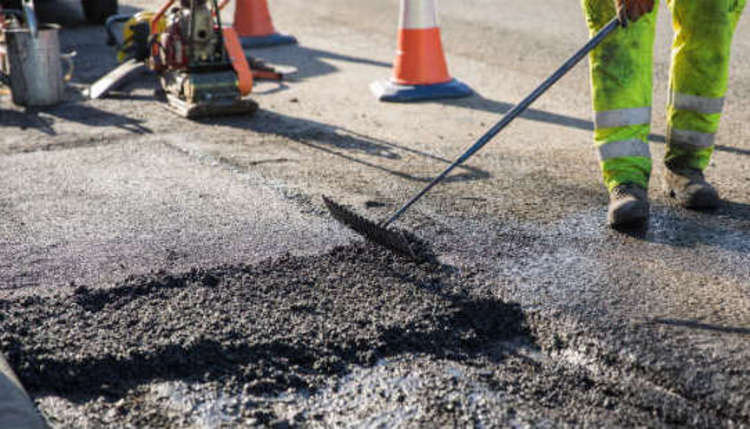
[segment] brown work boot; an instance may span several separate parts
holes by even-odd
[[[665,171],[664,175],[664,179],[667,195],[676,199],[682,207],[693,209],[713,209],[718,207],[720,199],[718,193],[714,187],[706,181],[702,171],[690,168],[674,169],[668,167]]]
[[[648,219],[649,213],[649,205],[647,191],[644,187],[633,183],[627,183],[616,186],[610,193],[610,200],[608,214],[608,224],[613,228],[634,227],[644,225]]]

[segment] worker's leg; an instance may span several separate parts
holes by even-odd
[[[668,0],[673,17],[674,35],[670,85],[670,96],[668,108],[668,147],[665,160],[668,167],[676,169],[688,168],[703,171],[708,164],[714,148],[714,137],[718,128],[728,82],[730,47],[736,26],[747,0]]]
[[[608,37],[590,54],[590,63],[595,126],[594,138],[598,151],[605,183],[610,192],[618,185],[630,183],[647,188],[652,165],[647,138],[650,128],[652,96],[652,65],[655,24],[658,6],[658,1],[654,10],[626,28],[620,28]],[[615,17],[615,9],[612,0],[582,0],[588,26],[592,35]]]

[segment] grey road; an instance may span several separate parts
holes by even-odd
[[[328,217],[319,196],[327,194],[371,218],[382,217],[423,186],[588,39],[578,3],[558,0],[444,0],[439,3],[442,34],[450,71],[478,93],[467,99],[395,105],[378,103],[368,91],[369,82],[389,76],[396,42],[398,1],[280,0],[270,2],[276,28],[295,35],[301,44],[248,52],[272,64],[298,70],[283,84],[258,82],[253,97],[262,107],[256,116],[187,121],[174,116],[153,99],[154,77],[144,74],[108,99],[85,101],[81,90],[116,64],[101,28],[83,26],[75,2],[64,3],[62,49],[78,51],[77,68],[65,105],[27,112],[12,105],[6,93],[0,105],[0,347],[39,407],[53,425],[62,427],[135,426],[210,427],[254,426],[419,427],[429,426],[598,427],[629,426],[750,427],[750,141],[750,29],[744,17],[736,34],[730,90],[714,159],[706,173],[726,200],[715,213],[693,213],[671,205],[661,189],[671,17],[662,4],[655,55],[655,104],[651,146],[656,165],[651,185],[652,214],[647,230],[623,234],[605,227],[607,197],[592,144],[588,71],[582,63],[495,140],[410,211],[397,225],[419,236],[437,257],[431,264],[415,264],[366,243]],[[125,13],[151,6],[146,0],[123,1]]]

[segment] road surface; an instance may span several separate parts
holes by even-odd
[[[299,70],[282,84],[258,83],[253,96],[262,108],[256,116],[187,121],[171,114],[153,98],[154,78],[144,74],[108,99],[84,101],[81,91],[116,64],[101,28],[84,26],[75,2],[64,3],[62,49],[79,51],[68,102],[56,108],[24,111],[2,96],[0,111],[0,346],[34,401],[55,427],[130,426],[216,427],[240,425],[410,427],[439,426],[591,427],[642,426],[744,427],[750,425],[750,141],[750,29],[743,18],[736,35],[730,90],[715,157],[706,173],[726,200],[716,213],[695,213],[673,206],[661,191],[670,36],[669,13],[662,4],[655,55],[655,104],[651,148],[656,164],[651,187],[651,219],[646,230],[623,234],[605,227],[606,196],[592,144],[588,70],[582,63],[519,119],[397,223],[425,240],[436,261],[418,265],[367,244],[327,216],[319,196],[326,194],[374,220],[392,211],[442,169],[585,42],[588,36],[580,8],[563,0],[444,0],[439,3],[442,34],[450,71],[478,93],[467,99],[409,104],[379,104],[367,89],[372,81],[389,77],[395,48],[399,1],[280,0],[270,2],[276,28],[297,37],[301,44],[248,52],[270,63]],[[123,1],[123,12],[135,12],[151,2]]]

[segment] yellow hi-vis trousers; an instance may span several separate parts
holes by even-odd
[[[673,168],[692,168],[702,170],[709,164],[727,89],[730,48],[735,29],[747,0],[667,0],[672,14],[674,33],[670,79],[666,164]],[[656,17],[658,8],[657,0],[654,10],[626,28],[618,29],[590,54],[590,65],[595,128],[594,137],[606,186],[610,190],[621,183],[634,183],[647,187],[652,166],[647,137],[650,130],[652,95],[652,64]],[[613,0],[582,0],[588,26],[592,36],[616,15]]]

